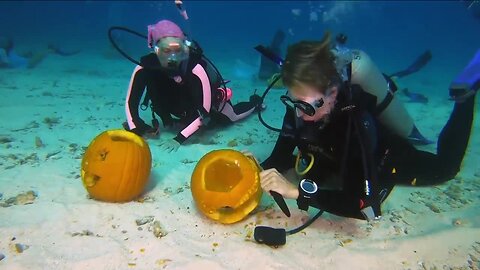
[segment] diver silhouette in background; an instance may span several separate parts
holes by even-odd
[[[50,44],[44,49],[22,53],[18,53],[15,51],[13,39],[8,37],[4,37],[0,36],[0,68],[33,68],[37,66],[47,55],[52,53],[63,56],[69,56],[74,55],[80,52],[79,50],[71,51],[65,51],[54,45]]]
[[[260,66],[258,74],[258,78],[262,80],[267,80],[271,78],[275,74],[280,73],[280,67],[275,63],[266,57],[262,55],[261,58]],[[278,30],[275,34],[269,46],[267,47],[270,51],[279,56],[283,55],[281,48],[282,44],[285,39],[285,34],[282,30]]]

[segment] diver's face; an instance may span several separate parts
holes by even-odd
[[[157,56],[162,67],[172,69],[176,69],[182,61],[188,59],[189,50],[187,45],[186,47],[184,40],[180,38],[172,37],[167,37],[160,39],[155,47],[155,52]]]
[[[299,84],[295,86],[288,89],[290,95],[292,99],[302,101],[311,104],[315,108],[315,112],[313,115],[309,115],[296,107],[296,112],[297,116],[301,118],[305,121],[312,121],[316,122],[321,120],[325,121],[327,120],[335,105],[338,91],[338,87],[334,86],[325,91],[325,94],[322,93],[315,88],[304,84]],[[314,105],[316,104],[320,105],[319,107]]]

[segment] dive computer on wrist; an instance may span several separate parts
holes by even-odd
[[[302,179],[299,184],[299,196],[297,200],[297,202],[299,209],[304,210],[308,210],[309,203],[318,190],[318,188],[317,184],[313,181],[309,179]]]

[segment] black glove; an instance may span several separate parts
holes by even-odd
[[[267,106],[263,103],[263,99],[259,96],[260,95],[254,94],[250,96],[250,101],[254,106],[256,112],[261,111],[263,111],[266,107]]]
[[[256,107],[262,104],[263,102],[262,98],[260,98],[262,97],[256,94],[254,94],[250,96],[249,101],[253,103]]]
[[[144,123],[144,122],[139,123],[136,128],[132,129],[129,129],[125,122],[123,125],[126,130],[134,133],[138,135],[138,136],[142,136],[146,134],[157,134],[159,130],[154,128],[149,125]]]

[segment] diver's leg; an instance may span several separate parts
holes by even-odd
[[[256,107],[254,103],[252,102],[241,102],[233,106],[229,100],[224,106],[220,104],[221,113],[227,117],[231,122],[235,122],[244,118],[248,116],[254,112]]]
[[[437,145],[437,155],[428,152],[417,150],[412,146],[404,142],[393,142],[391,159],[387,159],[387,170],[393,170],[395,167],[395,175],[392,174],[393,181],[398,184],[425,185],[432,185],[442,183],[451,179],[459,172],[470,137],[473,120],[475,100],[475,96],[471,96],[462,102],[455,102],[454,108],[446,124],[440,133]]]
[[[471,96],[461,103],[456,102],[452,113],[447,123],[440,133],[437,148],[437,153],[442,164],[450,164],[451,173],[455,174],[460,170],[460,166],[466,151],[470,137],[474,114],[475,96]]]
[[[452,99],[458,102],[462,102],[468,98],[476,93],[480,87],[480,48],[468,64],[452,82],[450,85],[450,95]]]

